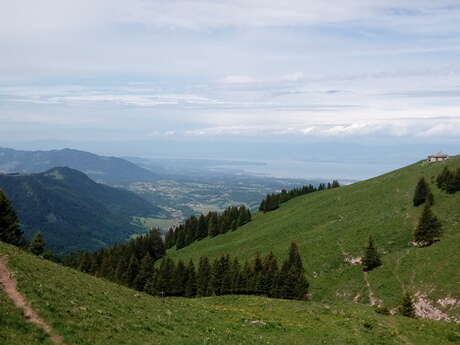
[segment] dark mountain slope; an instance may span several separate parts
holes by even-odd
[[[16,174],[0,175],[0,187],[11,200],[23,225],[27,237],[31,236],[34,231],[41,231],[45,236],[51,249],[60,252],[70,251],[83,249],[92,250],[127,239],[130,235],[142,232],[144,229],[132,224],[132,216],[150,216],[160,214],[161,210],[131,192],[96,183],[79,171],[68,168],[54,168],[46,172],[37,174]]]
[[[156,174],[150,171],[121,158],[101,156],[87,152],[69,149],[46,151],[21,151],[5,148],[0,148],[0,172],[9,173],[37,173],[45,171],[58,166],[68,167],[82,171],[94,180],[99,182],[112,183],[139,181],[145,180],[150,181],[156,179]]]

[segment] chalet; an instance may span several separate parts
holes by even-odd
[[[429,155],[427,161],[430,163],[436,162],[443,161],[447,160],[449,157],[448,155],[441,152],[437,152],[439,153],[433,155]]]

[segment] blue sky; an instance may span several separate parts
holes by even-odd
[[[365,0],[319,1],[220,1],[210,0],[128,1],[114,0],[86,1],[52,0],[34,1],[14,0],[0,4],[0,128],[1,146],[14,146],[24,142],[43,143],[80,147],[89,142],[94,144],[93,151],[107,151],[103,143],[116,142],[120,154],[137,154],[135,142],[162,144],[175,141],[186,146],[198,141],[207,143],[264,141],[333,143],[354,142],[361,144],[430,143],[442,148],[443,144],[460,144],[460,7],[457,1],[396,0],[392,1]]]

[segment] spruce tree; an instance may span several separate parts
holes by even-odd
[[[254,260],[253,269],[253,279],[251,283],[251,290],[256,294],[261,294],[263,293],[262,288],[263,284],[264,272],[264,266],[262,260],[259,253],[258,252]]]
[[[15,212],[10,202],[7,198],[5,194],[0,190],[0,241],[11,244],[17,246],[23,246],[25,242],[23,237],[23,233],[20,227],[19,221]]]
[[[418,245],[423,246],[428,246],[432,244],[440,238],[442,226],[437,217],[433,214],[429,205],[426,205],[420,217],[419,222],[414,234],[414,240]]]
[[[427,197],[430,192],[428,184],[426,182],[424,177],[421,177],[418,182],[415,189],[413,200],[413,204],[414,206],[418,206],[422,204],[426,201]]]
[[[436,183],[439,189],[445,190],[447,189],[447,185],[449,181],[452,177],[452,173],[451,172],[448,168],[449,167],[445,166],[442,172],[438,175],[436,179]]]
[[[41,232],[36,232],[38,233],[35,233],[29,245],[29,251],[34,254],[38,256],[42,255],[44,253],[46,244],[44,237]]]
[[[375,248],[373,240],[371,236],[369,236],[368,244],[365,250],[362,260],[363,271],[370,271],[373,269],[382,265],[380,258],[380,256],[376,248]]]
[[[279,271],[277,260],[273,253],[271,251],[265,258],[263,263],[264,267],[263,272],[261,283],[259,286],[259,291],[263,294],[269,296],[273,296]]]
[[[161,296],[169,296],[173,294],[174,288],[173,284],[175,275],[175,265],[173,261],[169,258],[164,258],[161,262],[160,266],[158,270],[157,275],[155,278],[155,285],[154,290]]]
[[[155,270],[154,265],[154,261],[148,252],[142,259],[140,264],[138,273],[133,283],[133,288],[134,288],[139,291],[143,291],[148,280],[152,278],[154,274]]]
[[[238,293],[243,294],[251,294],[253,293],[252,289],[252,285],[254,273],[252,267],[252,266],[249,261],[245,261],[245,263],[241,272],[238,287]]]
[[[187,278],[185,292],[185,297],[192,297],[196,296],[197,290],[197,284],[196,273],[194,264],[192,260],[190,260],[188,265],[187,268]]]
[[[296,243],[292,241],[289,251],[288,257],[283,264],[276,283],[276,287],[273,291],[273,294],[277,297],[291,299],[305,299],[308,293],[309,284],[305,277],[303,265],[298,248]]]
[[[198,236],[197,240],[200,240],[207,237],[208,235],[208,225],[206,219],[204,215],[201,215],[198,220]]]
[[[208,258],[206,257],[201,257],[199,263],[199,265],[197,275],[197,296],[203,297],[211,295],[210,294],[210,286],[209,286],[211,274],[211,269]]]
[[[186,285],[188,280],[188,271],[183,261],[179,260],[176,266],[176,268],[174,274],[174,280],[172,286],[173,290],[172,290],[171,294],[175,296],[184,296],[185,294]]]
[[[134,281],[136,277],[138,274],[139,268],[139,264],[138,260],[134,254],[132,255],[131,255],[127,269],[124,273],[122,277],[122,283],[129,287],[133,287]]]
[[[213,212],[210,216],[210,218],[208,224],[208,234],[210,237],[214,237],[218,235],[219,233],[219,223],[218,219],[217,214]]]
[[[403,297],[401,305],[399,309],[401,315],[412,318],[416,317],[415,309],[412,297],[409,293],[405,293]]]

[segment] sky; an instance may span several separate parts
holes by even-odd
[[[393,147],[393,155],[403,150],[407,159],[424,154],[429,150],[460,150],[460,3],[456,0],[392,0],[290,1],[254,0],[130,0],[48,0],[34,1],[17,0],[1,2],[0,12],[0,146],[35,149],[65,146],[88,149],[96,152],[124,155],[228,156],[234,158],[268,157],[274,147],[283,147],[277,154],[287,158],[294,151],[300,156],[319,150],[327,156],[333,151],[348,152],[356,145],[367,147]],[[423,144],[424,150],[413,148]]]

